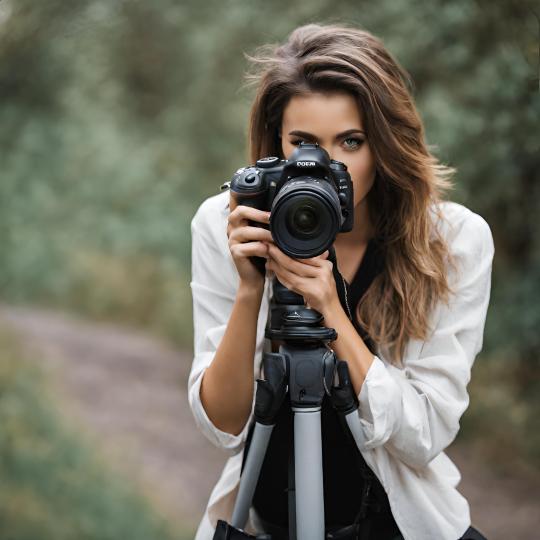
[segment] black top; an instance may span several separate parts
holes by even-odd
[[[332,406],[329,397],[325,396],[322,407],[321,419],[325,522],[326,528],[351,525],[359,511],[359,502],[364,484],[364,480],[359,463],[359,459],[367,467],[347,427],[341,425],[342,420]],[[288,496],[287,492],[288,480],[289,454],[294,432],[291,406],[288,395],[278,414],[260,474],[253,501],[253,505],[263,520],[284,528],[288,528]],[[336,264],[334,264],[334,274],[341,302],[346,312],[350,311],[353,315],[353,324],[368,346],[373,351],[369,337],[356,321],[354,315],[357,304],[377,274],[382,268],[381,251],[377,242],[373,239],[368,245],[361,263],[350,286],[341,275]],[[373,491],[378,495],[379,501],[389,509],[388,500],[380,482],[374,477]],[[390,513],[390,519],[386,518],[387,525],[395,525]],[[253,426],[248,434],[247,449],[250,442]]]
[[[356,318],[355,313],[358,304],[376,276],[380,273],[384,265],[384,254],[380,242],[376,239],[371,239],[368,243],[367,247],[361,262],[350,284],[343,278],[339,272],[339,260],[334,266],[334,274],[341,303],[348,314],[347,303],[348,303],[353,323],[357,331],[361,336],[370,350],[375,353],[373,343],[365,330],[358,322]],[[343,283],[347,289],[346,299],[343,289]]]

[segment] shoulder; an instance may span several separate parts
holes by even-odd
[[[493,239],[490,226],[484,218],[463,205],[452,201],[444,201],[431,208],[433,219],[441,234],[447,243],[451,251],[457,254],[461,252],[474,252],[477,254],[487,253],[494,250]]]
[[[206,199],[201,203],[194,215],[191,222],[191,230],[192,236],[199,236],[214,243],[221,245],[225,242],[225,248],[227,244],[226,230],[227,226],[227,219],[229,212],[229,191],[224,191]]]
[[[211,228],[220,219],[226,218],[229,212],[229,191],[224,191],[209,197],[202,202],[195,213],[192,219],[192,226]]]
[[[474,275],[479,271],[485,271],[489,274],[494,254],[494,242],[490,226],[483,217],[461,204],[449,201],[443,201],[431,209],[434,221],[448,247],[449,253],[456,265],[453,270],[457,271],[456,279]],[[449,273],[453,274],[452,267],[448,268]]]

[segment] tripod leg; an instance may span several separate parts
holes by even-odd
[[[296,516],[297,520],[296,531],[298,540],[324,540],[325,534],[324,507],[323,478],[321,425],[321,407],[312,408],[293,408],[294,414],[295,481],[296,493]]]
[[[247,521],[251,505],[268,445],[275,423],[275,418],[286,395],[286,358],[280,353],[265,353],[263,357],[263,366],[266,379],[258,379],[254,414],[256,421],[251,442],[240,481],[239,492],[236,500],[231,525],[238,529],[243,529]]]
[[[239,490],[234,509],[231,523],[235,528],[244,529],[246,523],[263,462],[274,425],[264,425],[256,422],[251,443],[245,465],[240,482]]]

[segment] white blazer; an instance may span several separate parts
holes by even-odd
[[[456,292],[448,307],[440,301],[430,318],[432,333],[427,341],[409,340],[400,368],[390,365],[387,349],[378,348],[359,395],[359,414],[366,442],[362,455],[385,489],[396,522],[406,540],[457,540],[471,524],[468,502],[456,489],[461,479],[460,472],[444,452],[459,432],[459,419],[470,404],[467,389],[474,359],[482,347],[484,327],[490,294],[491,272],[494,247],[491,231],[485,220],[462,205],[452,202],[442,202],[441,207],[445,220],[436,221],[458,263],[458,273],[448,268],[449,283]],[[192,281],[194,336],[194,357],[188,383],[189,403],[198,427],[211,442],[230,456],[218,481],[213,490],[196,535],[196,540],[211,540],[218,518],[230,522],[238,487],[245,440],[253,417],[253,410],[242,432],[236,436],[219,430],[209,419],[200,401],[200,387],[204,372],[212,361],[225,330],[234,302],[239,279],[229,248],[226,234],[229,193],[224,192],[204,200],[192,220]],[[267,277],[258,319],[256,349],[254,360],[254,380],[259,377],[263,351],[270,349],[264,334],[271,291],[271,279]],[[263,533],[253,507],[245,531],[252,534]]]

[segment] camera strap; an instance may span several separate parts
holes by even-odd
[[[329,253],[328,260],[332,262],[333,264],[332,270],[340,302],[344,309],[350,321],[353,322],[353,320],[349,302],[347,286],[345,280],[339,271],[337,262],[337,258],[334,246],[332,245],[329,249]]]

